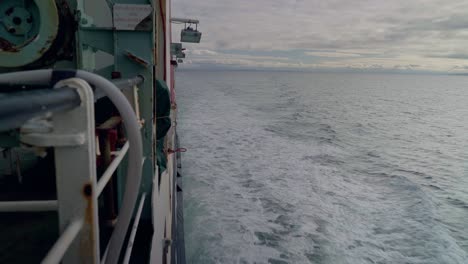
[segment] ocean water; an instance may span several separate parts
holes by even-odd
[[[433,264],[468,263],[468,77],[419,75],[261,72],[182,71],[177,73],[176,81],[179,111],[178,127],[182,146],[188,149],[182,159],[184,182],[186,245],[188,263],[352,263],[408,263]]]

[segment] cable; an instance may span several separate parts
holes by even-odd
[[[163,33],[164,39],[164,46],[163,44],[164,52],[163,51],[164,56],[163,57],[164,61],[163,66],[164,64],[164,78],[167,82],[167,74],[165,65],[166,63],[166,23],[165,18],[162,7],[162,2],[163,1],[159,0],[159,8],[161,16]]]
[[[105,93],[116,107],[122,117],[130,146],[127,173],[126,188],[117,223],[109,242],[109,253],[106,262],[112,264],[118,262],[119,257],[125,238],[131,219],[140,188],[142,164],[143,157],[142,156],[143,151],[141,134],[139,129],[140,124],[132,107],[128,100],[112,82],[98,75],[83,71],[77,71],[77,77],[85,80],[94,85]]]

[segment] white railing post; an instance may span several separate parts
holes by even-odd
[[[94,112],[94,101],[93,90],[85,80],[74,78],[58,82],[54,88],[59,89],[63,87],[75,88],[80,96],[81,105],[71,110],[55,113],[52,117],[53,132],[44,133],[36,132],[20,134],[20,140],[24,143],[40,147],[54,147],[55,169],[56,180],[60,236],[58,242],[66,238],[67,243],[66,247],[56,244],[47,256],[48,260],[62,259],[63,263],[71,264],[76,263],[99,263],[99,235],[96,181],[96,158]],[[81,221],[79,225],[76,224],[77,218]]]
[[[59,214],[60,230],[64,231],[69,224],[75,219],[82,217],[84,219],[83,227],[77,240],[73,242],[65,255],[63,259],[64,263],[99,263],[99,233],[97,203],[96,180],[96,164],[94,110],[94,101],[93,92],[88,83],[80,79],[69,79],[56,84],[76,88],[80,94],[82,102],[81,106],[71,111],[54,115],[53,120],[55,132],[64,133],[79,133],[85,136],[85,142],[83,145],[70,147],[55,147],[55,158],[57,181],[57,192],[59,204]]]
[[[73,241],[63,257],[63,263],[99,263],[99,234],[96,183],[96,162],[95,139],[94,108],[94,103],[93,92],[88,83],[80,79],[73,78],[58,83],[56,86],[65,86],[76,88],[80,95],[82,103],[79,107],[67,112],[59,113],[53,116],[54,133],[63,134],[79,134],[84,137],[84,144],[72,146],[60,147],[55,147],[55,158],[59,219],[61,234],[76,219],[83,219],[83,225],[77,238]]]

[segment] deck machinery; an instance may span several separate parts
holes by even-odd
[[[170,62],[183,54],[179,46],[178,56],[171,55],[170,0],[1,0],[0,6],[0,263],[185,263],[182,216],[182,187],[180,181],[180,152],[185,150],[178,146],[176,127],[177,107],[174,88],[174,69],[177,63]]]

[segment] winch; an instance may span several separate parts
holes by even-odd
[[[0,68],[12,69],[25,68],[37,68],[51,65],[58,60],[72,57],[69,47],[70,43],[66,43],[67,38],[66,34],[73,36],[74,32],[73,28],[73,18],[65,1],[45,0],[3,0],[0,4]]]

